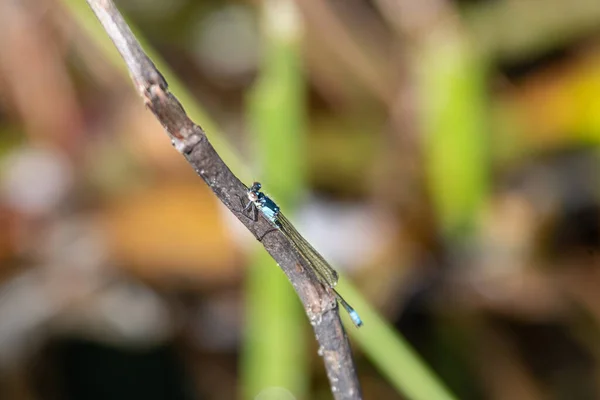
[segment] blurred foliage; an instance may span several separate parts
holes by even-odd
[[[261,10],[260,23],[264,39],[262,47],[263,57],[259,75],[249,93],[247,110],[250,128],[253,135],[253,152],[259,166],[261,182],[277,200],[279,206],[289,211],[303,189],[305,170],[303,162],[305,151],[304,141],[306,120],[304,78],[301,66],[300,42],[302,29],[299,15],[294,3],[288,0],[264,4]],[[261,249],[253,258],[248,271],[246,336],[243,361],[243,398],[281,399],[281,392],[270,388],[283,388],[294,398],[308,398],[308,356],[304,329],[297,329],[305,319],[295,293],[274,261],[266,252]]]

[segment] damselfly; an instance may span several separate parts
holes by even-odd
[[[329,264],[304,238],[281,212],[279,206],[270,198],[260,191],[262,185],[258,182],[254,182],[247,192],[247,196],[250,201],[244,208],[244,212],[255,208],[255,219],[259,210],[264,217],[279,229],[290,241],[294,246],[299,255],[304,259],[314,272],[319,281],[334,292],[338,300],[350,316],[354,324],[358,327],[362,326],[362,321],[358,314],[344,299],[334,288],[338,281],[338,274]]]

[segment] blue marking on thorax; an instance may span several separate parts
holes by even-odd
[[[279,213],[280,209],[274,201],[267,196],[260,192],[258,201],[261,207],[260,206],[261,211],[267,219],[268,219],[273,223],[277,224],[277,217]]]

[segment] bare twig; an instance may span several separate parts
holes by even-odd
[[[319,352],[323,357],[335,399],[361,399],[362,397],[352,358],[350,346],[339,316],[335,297],[319,283],[304,260],[296,254],[290,241],[263,218],[259,218],[256,222],[242,214],[240,200],[245,198],[247,188],[232,172],[219,156],[208,140],[203,129],[189,119],[180,103],[168,90],[168,86],[164,78],[144,52],[111,0],[86,0],[93,10],[124,59],[137,89],[143,98],[147,106],[154,114],[168,133],[174,146],[185,158],[231,212],[256,236],[285,273],[297,292],[313,326],[320,348]]]

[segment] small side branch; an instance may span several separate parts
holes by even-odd
[[[257,237],[263,237],[261,243],[285,273],[297,292],[309,317],[320,346],[319,354],[322,354],[334,397],[338,400],[362,399],[361,391],[351,353],[350,345],[339,316],[335,296],[324,288],[317,280],[304,260],[295,253],[293,246],[285,236],[276,230],[266,235],[262,235],[273,228],[263,217],[255,221],[243,216],[239,198],[245,198],[247,188],[232,172],[219,156],[208,140],[203,129],[190,120],[178,100],[169,92],[167,82],[144,52],[111,0],[86,0],[93,10],[125,61],[135,85],[147,106],[153,113],[168,133],[174,146],[186,159],[228,209]]]

